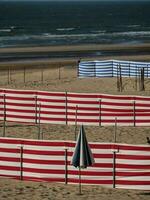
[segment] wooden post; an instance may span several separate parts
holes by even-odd
[[[137,90],[137,69],[136,67],[135,76],[135,90]]]
[[[21,144],[20,149],[20,180],[23,180],[23,146]]]
[[[141,88],[143,92],[145,90],[145,86],[144,81],[145,71],[144,66],[141,70],[141,76],[142,88]]]
[[[79,71],[80,59],[79,59],[77,63],[77,77],[79,77]]]
[[[75,120],[75,142],[77,138],[77,118],[78,110],[78,106],[76,105]]]
[[[129,64],[129,78],[130,76],[130,62]]]
[[[120,91],[120,86],[119,79],[118,68],[118,64],[117,67],[117,90]]]
[[[119,87],[121,93],[122,91],[122,79],[121,66],[119,66],[119,79],[120,85],[119,83],[120,87],[120,89]]]
[[[68,154],[67,149],[66,147],[65,152],[65,184],[69,183],[68,182],[68,160],[67,159],[68,155],[66,154]]]
[[[6,96],[4,93],[3,100],[3,137],[5,137],[6,133]]]

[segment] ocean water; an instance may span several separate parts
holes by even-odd
[[[48,2],[44,1],[38,2],[27,1],[22,2],[12,1],[14,2],[4,1],[4,2],[0,0],[0,47],[27,46],[59,45],[72,44],[101,44],[124,43],[145,43],[150,42],[150,1],[133,1],[127,2],[123,1],[117,2],[98,2],[94,1],[88,2]]]

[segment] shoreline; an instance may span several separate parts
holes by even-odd
[[[9,53],[32,52],[52,52],[69,51],[78,51],[95,50],[121,50],[126,49],[124,50],[139,49],[144,49],[148,51],[150,51],[150,43],[131,44],[128,43],[124,44],[123,44],[124,43],[120,44],[89,44],[71,45],[55,45],[39,46],[21,47],[12,47],[0,48],[0,53],[6,53],[11,52]]]
[[[78,60],[80,59],[84,61],[85,60],[106,60],[113,59],[120,60],[143,61],[150,61],[150,43],[146,44],[144,43],[142,44],[119,44],[101,45],[97,44],[81,45],[71,45],[51,46],[34,47],[6,48],[0,48],[0,67],[5,66],[12,65],[14,66],[19,64],[20,65],[42,65],[42,64],[46,65],[50,64],[51,65],[56,65],[61,64],[62,66],[65,65],[76,65]]]

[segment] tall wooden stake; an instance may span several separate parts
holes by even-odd
[[[23,180],[23,146],[20,146],[20,180]]]
[[[143,88],[141,88],[143,92],[145,89],[144,79],[145,75],[145,69],[143,67],[141,70],[141,79],[142,85],[141,83],[142,87]]]
[[[138,72],[137,68],[136,67],[135,78],[135,88],[137,91],[137,84]]]
[[[68,154],[67,149],[66,147],[65,152],[65,184],[69,183],[68,182],[68,163],[67,156],[68,158],[67,152]]]
[[[121,93],[122,91],[122,79],[121,66],[119,66],[119,79],[120,85],[119,83],[120,88],[119,89]]]
[[[130,62],[129,64],[129,78],[130,76]]]
[[[119,87],[120,89],[119,79],[118,68],[118,64],[117,67],[117,88],[118,92],[120,90]]]

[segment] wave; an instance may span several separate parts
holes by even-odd
[[[0,32],[11,32],[11,28],[6,28],[8,29],[0,29]]]
[[[65,38],[94,38],[102,36],[105,37],[105,36],[108,37],[131,36],[150,36],[150,31],[135,31],[117,32],[107,33],[104,31],[96,31],[96,33],[90,33],[72,34],[58,34],[44,33],[36,35],[28,34],[21,35],[17,36],[18,35],[4,36],[0,37],[0,40],[19,40],[36,39],[44,39]]]
[[[132,24],[134,25],[129,25],[126,27],[130,28],[134,28],[141,27],[141,25],[137,24]]]
[[[41,35],[37,36],[34,37],[36,37],[43,38],[41,37],[52,38],[60,38],[58,37],[62,38],[67,37],[67,38],[72,37],[91,37],[106,36],[150,36],[150,31],[132,31],[120,32],[116,32],[108,33],[105,31],[94,31],[93,33],[89,33],[73,34],[55,34],[45,33]]]
[[[112,33],[112,35],[123,36],[150,36],[150,31],[128,31],[126,32],[119,32],[115,33],[117,32]]]
[[[76,28],[71,27],[69,28],[58,28],[55,30],[60,31],[71,31],[75,29]]]
[[[31,45],[54,44],[52,45],[63,44],[70,44],[91,43],[123,43],[130,42],[137,43],[150,40],[150,31],[136,31],[116,32],[108,32],[110,33],[103,31],[96,31],[96,34],[95,32],[87,33],[69,34],[69,32],[66,34],[55,34],[49,33],[33,34],[13,35],[1,36],[0,39],[0,47],[9,46]]]

